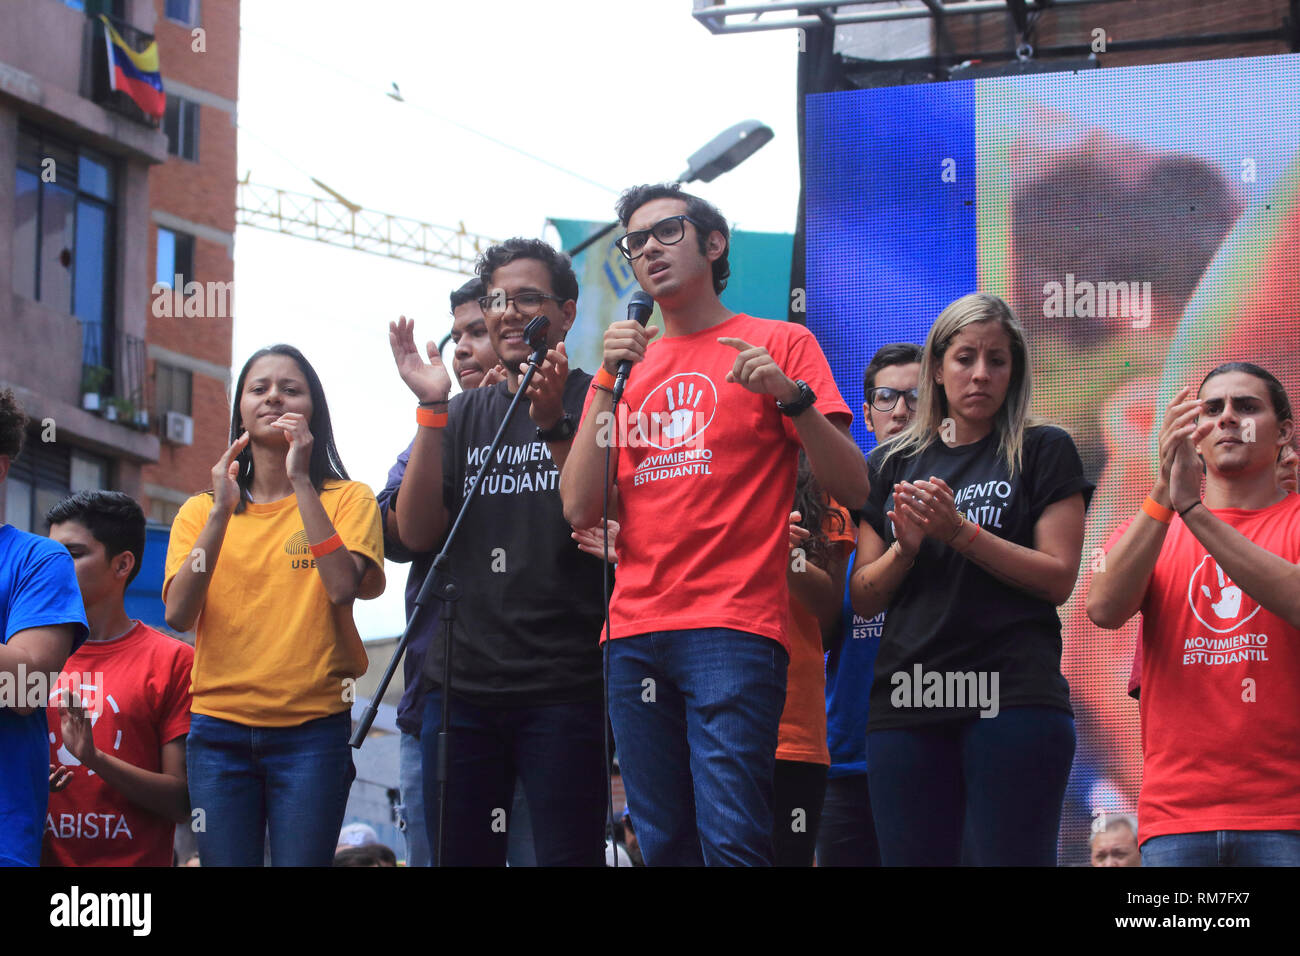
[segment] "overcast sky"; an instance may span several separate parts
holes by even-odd
[[[245,3],[241,4],[238,170],[253,182],[313,194],[313,175],[360,206],[492,236],[542,236],[547,217],[610,220],[617,192],[628,185],[674,178],[686,168],[686,158],[728,125],[755,118],[772,127],[776,138],[737,169],[713,182],[690,187],[717,204],[735,226],[752,230],[793,232],[798,194],[795,77],[798,38],[791,30],[716,37],[691,17],[692,0],[477,0],[471,3],[417,0],[288,0]],[[469,278],[240,226],[235,244],[234,372],[256,348],[284,340],[301,348],[324,380],[340,452],[352,478],[382,489],[388,469],[414,433],[414,400],[393,369],[386,324],[400,314],[415,316],[418,339],[439,338],[449,329],[447,294]],[[354,607],[364,639],[401,633],[406,566],[389,564],[387,594]],[[385,96],[396,81],[405,103]]]

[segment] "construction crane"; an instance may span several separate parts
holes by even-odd
[[[480,252],[494,244],[498,240],[467,231],[462,221],[455,229],[362,208],[313,178],[314,183],[333,197],[329,199],[249,182],[246,178],[237,184],[236,223],[454,273],[472,275],[474,262]]]

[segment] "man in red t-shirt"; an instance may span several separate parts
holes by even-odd
[[[67,660],[58,684],[59,692],[48,711],[51,763],[74,768],[50,795],[43,850],[43,864],[64,866],[171,866],[175,824],[190,821],[185,751],[190,715],[193,648],[126,616],[123,601],[125,589],[138,572],[145,542],[145,517],[138,503],[120,492],[80,492],[56,504],[47,515],[51,538],[63,544],[72,555],[90,629],[89,639]]]
[[[1295,704],[1300,669],[1300,497],[1278,486],[1278,452],[1293,440],[1292,412],[1285,390],[1274,376],[1253,363],[1229,362],[1210,371],[1195,398],[1186,387],[1169,404],[1159,438],[1160,474],[1140,513],[1112,534],[1103,566],[1094,575],[1087,602],[1088,615],[1098,626],[1115,629],[1142,611],[1140,694],[1144,776],[1139,808],[1142,861],[1147,866],[1300,865],[1300,716]],[[1203,460],[1206,495],[1200,497]]]
[[[814,336],[802,325],[732,313],[718,298],[728,276],[728,225],[716,208],[672,184],[630,188],[618,201],[618,217],[628,232],[617,241],[643,289],[653,297],[662,314],[665,335],[631,321],[615,322],[605,333],[603,372],[596,377],[560,483],[566,518],[577,529],[598,524],[605,493],[621,526],[616,547],[619,563],[609,622],[609,708],[628,798],[647,865],[771,864],[773,767],[788,664],[787,607],[788,513],[794,490],[797,450],[802,446],[824,491],[849,508],[863,505],[868,489],[865,460],[847,431],[851,418]],[[611,388],[618,366],[626,360],[635,366],[616,414]],[[606,447],[612,454],[610,486],[603,487]]]

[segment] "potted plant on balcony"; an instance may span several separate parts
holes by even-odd
[[[105,401],[103,415],[106,420],[115,421],[127,426],[135,425],[138,412],[134,403],[131,399],[122,397],[112,397]]]
[[[83,376],[81,388],[82,396],[82,408],[88,411],[99,411],[101,407],[101,399],[100,390],[108,379],[111,373],[108,368],[97,365],[83,366]]]

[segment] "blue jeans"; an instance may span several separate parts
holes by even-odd
[[[528,805],[538,866],[603,866],[605,789],[603,707],[599,697],[579,703],[517,708],[485,708],[455,696],[451,703],[452,739],[448,764],[445,866],[502,866],[506,864],[510,810],[514,802],[516,778],[521,779]],[[441,717],[441,690],[427,694],[421,738],[424,767],[424,799],[429,846],[437,860],[439,787],[436,773]]]
[[[429,867],[431,863],[426,831],[423,799],[422,760],[420,737],[402,732],[399,745],[399,766],[400,818],[406,849],[406,866],[411,867]]]
[[[292,727],[252,727],[193,713],[186,748],[190,806],[204,812],[195,825],[202,866],[262,866],[268,831],[272,866],[331,866],[355,770],[348,741],[351,725],[349,710]]]
[[[864,773],[830,778],[827,782],[821,823],[817,836],[817,863],[819,867],[880,867],[880,855],[872,812],[868,776]]]
[[[884,866],[956,866],[964,862],[979,866],[1055,866],[1062,803],[1075,747],[1074,722],[1067,712],[1047,707],[1005,707],[995,718],[971,718],[906,729],[876,730],[867,735],[870,796]]]
[[[721,627],[651,633],[616,639],[609,644],[609,706],[627,800],[647,866],[732,865],[772,865],[773,780],[778,729],[785,698],[788,654],[775,640]]]
[[[1236,831],[1210,831],[1163,835],[1150,838],[1141,844],[1142,865],[1152,867],[1200,867],[1223,866],[1293,867],[1300,866],[1300,831]]]

